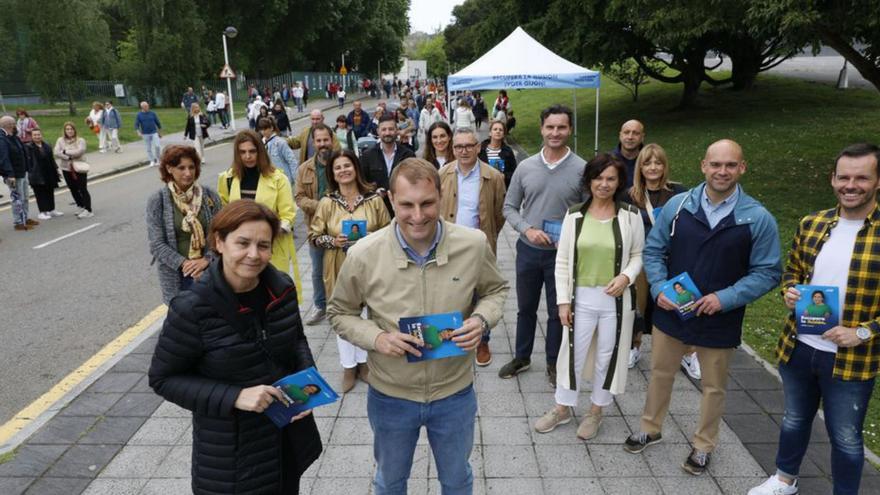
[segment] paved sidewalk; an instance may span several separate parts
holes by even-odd
[[[122,153],[109,152],[103,153],[96,151],[87,152],[84,159],[90,164],[89,180],[93,181],[99,178],[143,166],[148,164],[147,152],[142,140],[122,144]],[[311,100],[303,113],[296,112],[295,106],[286,108],[293,128],[297,128],[297,124],[309,125],[309,112],[314,109],[324,110],[326,124],[332,128],[335,124],[335,119],[339,112],[337,103],[326,99]],[[229,141],[233,139],[237,130],[248,129],[248,122],[247,118],[239,118],[235,121],[236,131],[230,128],[224,130],[219,124],[213,125],[208,129],[209,138],[205,143],[206,148],[218,143]],[[347,113],[352,110],[354,101],[358,100],[363,101],[365,109],[373,108],[379,100],[370,98],[364,94],[359,93],[348,99],[343,109]],[[172,144],[193,143],[184,138],[183,131],[165,134],[161,137],[161,143],[163,147]],[[4,197],[0,199],[0,206],[9,205],[11,196],[4,191]],[[236,115],[243,116],[243,110],[238,110]],[[124,122],[124,125],[133,125],[133,122]],[[238,102],[236,109],[244,103]],[[61,189],[67,189],[62,185]]]

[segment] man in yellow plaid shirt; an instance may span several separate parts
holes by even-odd
[[[792,311],[800,297],[810,297],[794,289],[797,284],[832,286],[839,288],[840,324],[819,335],[798,335],[794,312],[788,316],[777,349],[785,399],[785,409],[776,461],[777,472],[761,485],[750,490],[749,495],[790,495],[798,493],[797,476],[809,443],[812,423],[821,400],[832,449],[832,476],[835,494],[858,494],[864,460],[863,425],[880,362],[880,276],[880,212],[876,199],[880,183],[880,148],[870,144],[855,144],[844,149],[838,157],[831,178],[831,184],[839,203],[835,208],[811,214],[802,219],[794,238],[782,282],[784,303]]]

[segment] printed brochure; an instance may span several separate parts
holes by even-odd
[[[798,334],[806,335],[808,334],[819,335],[839,324],[840,319],[839,302],[839,288],[832,286],[804,285],[796,285],[795,287],[801,294],[800,300],[795,304],[795,313],[796,325]]]
[[[696,316],[693,310],[696,302],[703,296],[687,272],[685,272],[668,280],[661,286],[661,290],[678,308],[677,312],[679,317],[683,320],[687,320]]]
[[[264,412],[280,429],[288,425],[293,417],[307,410],[334,402],[340,398],[313,366],[299,372],[287,376],[272,384],[281,391],[287,404],[274,400]]]
[[[460,348],[452,341],[453,331],[463,326],[463,318],[461,312],[454,312],[401,318],[399,324],[400,331],[414,336],[424,342],[424,346],[418,348],[423,356],[419,357],[407,353],[406,357],[409,363],[451,357],[466,356],[467,352]]]

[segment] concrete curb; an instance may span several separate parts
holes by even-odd
[[[145,158],[136,162],[132,162],[114,167],[110,169],[89,176],[89,181],[93,181],[105,177],[111,176],[141,167],[149,163],[148,159]],[[234,139],[236,132],[229,133],[224,132],[220,135],[221,137],[211,140],[211,144],[205,146],[205,150],[224,143]],[[0,207],[11,205],[11,199],[7,196],[4,198],[0,199]],[[316,108],[322,111],[338,108],[338,103],[334,104],[318,108]],[[359,97],[349,100],[345,103],[367,99],[370,97],[362,94]],[[291,120],[291,123],[302,120],[309,119],[308,114]],[[69,189],[65,186],[59,186],[55,191],[63,191]],[[34,198],[32,191],[28,198]],[[134,143],[130,141],[128,144]]]
[[[166,318],[162,317],[153,323],[139,335],[86,377],[45,411],[35,418],[25,427],[9,439],[7,443],[0,445],[0,456],[14,450],[49,421],[91,385],[103,376],[115,365],[145,341],[156,334],[161,328]]]

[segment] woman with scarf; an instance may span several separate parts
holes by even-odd
[[[165,148],[160,161],[159,171],[161,180],[166,184],[148,199],[146,214],[147,229],[153,263],[159,261],[158,272],[164,303],[169,304],[172,298],[182,291],[190,288],[194,280],[199,279],[209,265],[212,257],[207,250],[206,234],[213,218],[221,209],[221,200],[216,192],[197,183],[201,169],[201,161],[196,150],[192,146],[172,145]]]
[[[28,182],[34,193],[40,213],[37,217],[41,220],[47,220],[64,214],[56,209],[54,193],[60,180],[60,173],[53,155],[53,149],[45,142],[40,128],[34,128],[32,132],[32,141],[24,146],[28,151],[27,156],[30,161],[28,168]]]
[[[353,244],[343,232],[343,220],[365,220],[367,224],[367,232],[359,232],[361,236],[374,232],[388,225],[391,219],[382,197],[375,192],[375,186],[365,182],[361,174],[361,166],[354,152],[347,150],[333,152],[326,167],[327,195],[321,199],[309,228],[309,242],[323,249],[323,278],[326,294],[332,294],[338,273],[346,257],[347,249]],[[347,393],[354,387],[357,378],[368,383],[367,351],[357,347],[337,336],[337,342],[343,373],[341,388],[343,393]]]

